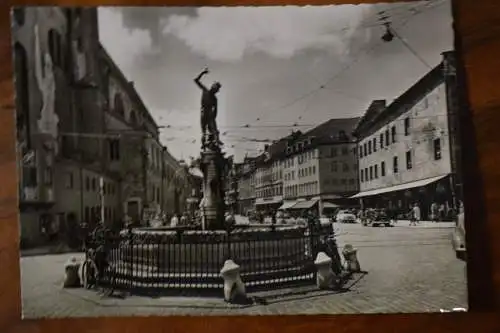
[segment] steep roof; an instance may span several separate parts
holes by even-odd
[[[360,119],[360,117],[354,117],[352,118],[334,118],[327,121],[304,133],[300,138],[303,139],[312,138],[318,144],[322,144],[335,143],[341,141],[352,141],[356,139],[352,135],[353,131]]]
[[[360,119],[354,129],[353,134],[357,134],[355,133],[358,128],[361,128],[374,119],[382,112],[383,112],[387,105],[386,100],[374,100],[369,106],[365,113]]]
[[[412,86],[398,97],[391,103],[384,108],[382,108],[376,112],[373,112],[374,101],[367,110],[354,131],[355,136],[362,137],[379,127],[379,124],[385,124],[388,119],[396,118],[410,109],[431,91],[444,82],[443,68],[444,70],[443,62],[432,69]]]
[[[283,158],[286,156],[286,149],[291,142],[293,142],[303,134],[299,131],[295,131],[285,137],[281,138],[270,145],[266,145],[265,151],[256,157],[256,165],[264,165]]]
[[[323,123],[304,133],[297,131],[279,140],[268,146],[265,152],[256,157],[256,165],[265,165],[275,160],[283,159],[287,156],[291,155],[287,150],[287,148],[303,141],[310,139],[311,143],[301,149],[308,150],[319,145],[326,144],[352,142],[356,140],[352,133],[360,119],[359,117],[353,117],[351,118],[333,118]],[[295,151],[292,154],[303,152]]]
[[[143,100],[135,88],[133,82],[128,80],[103,45],[99,42],[99,51],[102,58],[113,72],[117,75],[117,77],[122,83],[127,92],[133,100],[139,107],[143,109],[145,115],[152,124],[157,128],[159,127],[157,123],[150,113]]]

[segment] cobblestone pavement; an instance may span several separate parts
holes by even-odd
[[[127,316],[134,315],[240,315],[313,314],[431,312],[458,307],[467,308],[465,264],[455,258],[450,242],[451,227],[428,228],[410,227],[379,228],[363,227],[358,224],[335,224],[339,232],[339,245],[352,244],[358,249],[358,256],[363,269],[367,274],[358,276],[350,282],[351,290],[341,293],[315,290],[314,286],[276,291],[258,295],[266,299],[267,305],[255,305],[245,306],[227,305],[219,298],[162,297],[154,298],[131,296],[120,298],[102,298],[93,291],[78,289],[62,289],[63,266],[70,254],[25,257],[21,259],[23,312],[25,318],[55,317]]]

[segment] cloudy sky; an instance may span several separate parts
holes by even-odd
[[[227,152],[239,159],[245,155],[256,155],[262,144],[254,140],[273,140],[284,136],[294,129],[306,130],[312,126],[332,118],[342,118],[362,115],[372,100],[384,98],[390,101],[412,85],[431,68],[441,61],[441,52],[454,48],[450,2],[445,0],[434,0],[422,2],[370,5],[354,5],[309,7],[160,7],[103,7],[99,9],[100,40],[130,81],[134,81],[136,88],[160,126],[168,126],[161,131],[161,139],[175,157],[185,159],[199,154],[200,144],[199,112],[200,94],[192,79],[207,65],[211,72],[205,79],[206,85],[219,80],[222,84],[219,99],[218,123]],[[385,30],[382,23],[388,20],[403,42],[397,38],[387,44],[380,39]]]

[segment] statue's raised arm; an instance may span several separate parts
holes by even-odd
[[[201,90],[206,91],[208,90],[203,84],[201,81],[201,78],[207,74],[209,73],[209,72],[208,68],[204,68],[204,69],[194,80],[194,81]]]

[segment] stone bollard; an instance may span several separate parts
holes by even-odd
[[[356,249],[350,244],[346,244],[343,249],[342,253],[346,262],[346,270],[352,273],[355,272],[361,272],[360,264],[358,259],[357,256],[357,249]]]
[[[79,274],[79,270],[81,265],[77,260],[75,257],[71,257],[65,264],[64,266],[65,272],[65,280],[64,278],[63,288],[77,288],[81,286],[81,283]]]
[[[335,288],[337,278],[333,271],[331,267],[332,260],[327,254],[323,252],[319,252],[314,262],[315,266],[316,266],[317,270],[316,284],[319,289],[331,289]]]
[[[226,260],[220,272],[220,276],[224,279],[224,297],[225,301],[231,303],[236,302],[240,300],[245,300],[247,299],[245,286],[241,278],[240,273],[240,266],[235,263],[231,260]]]

